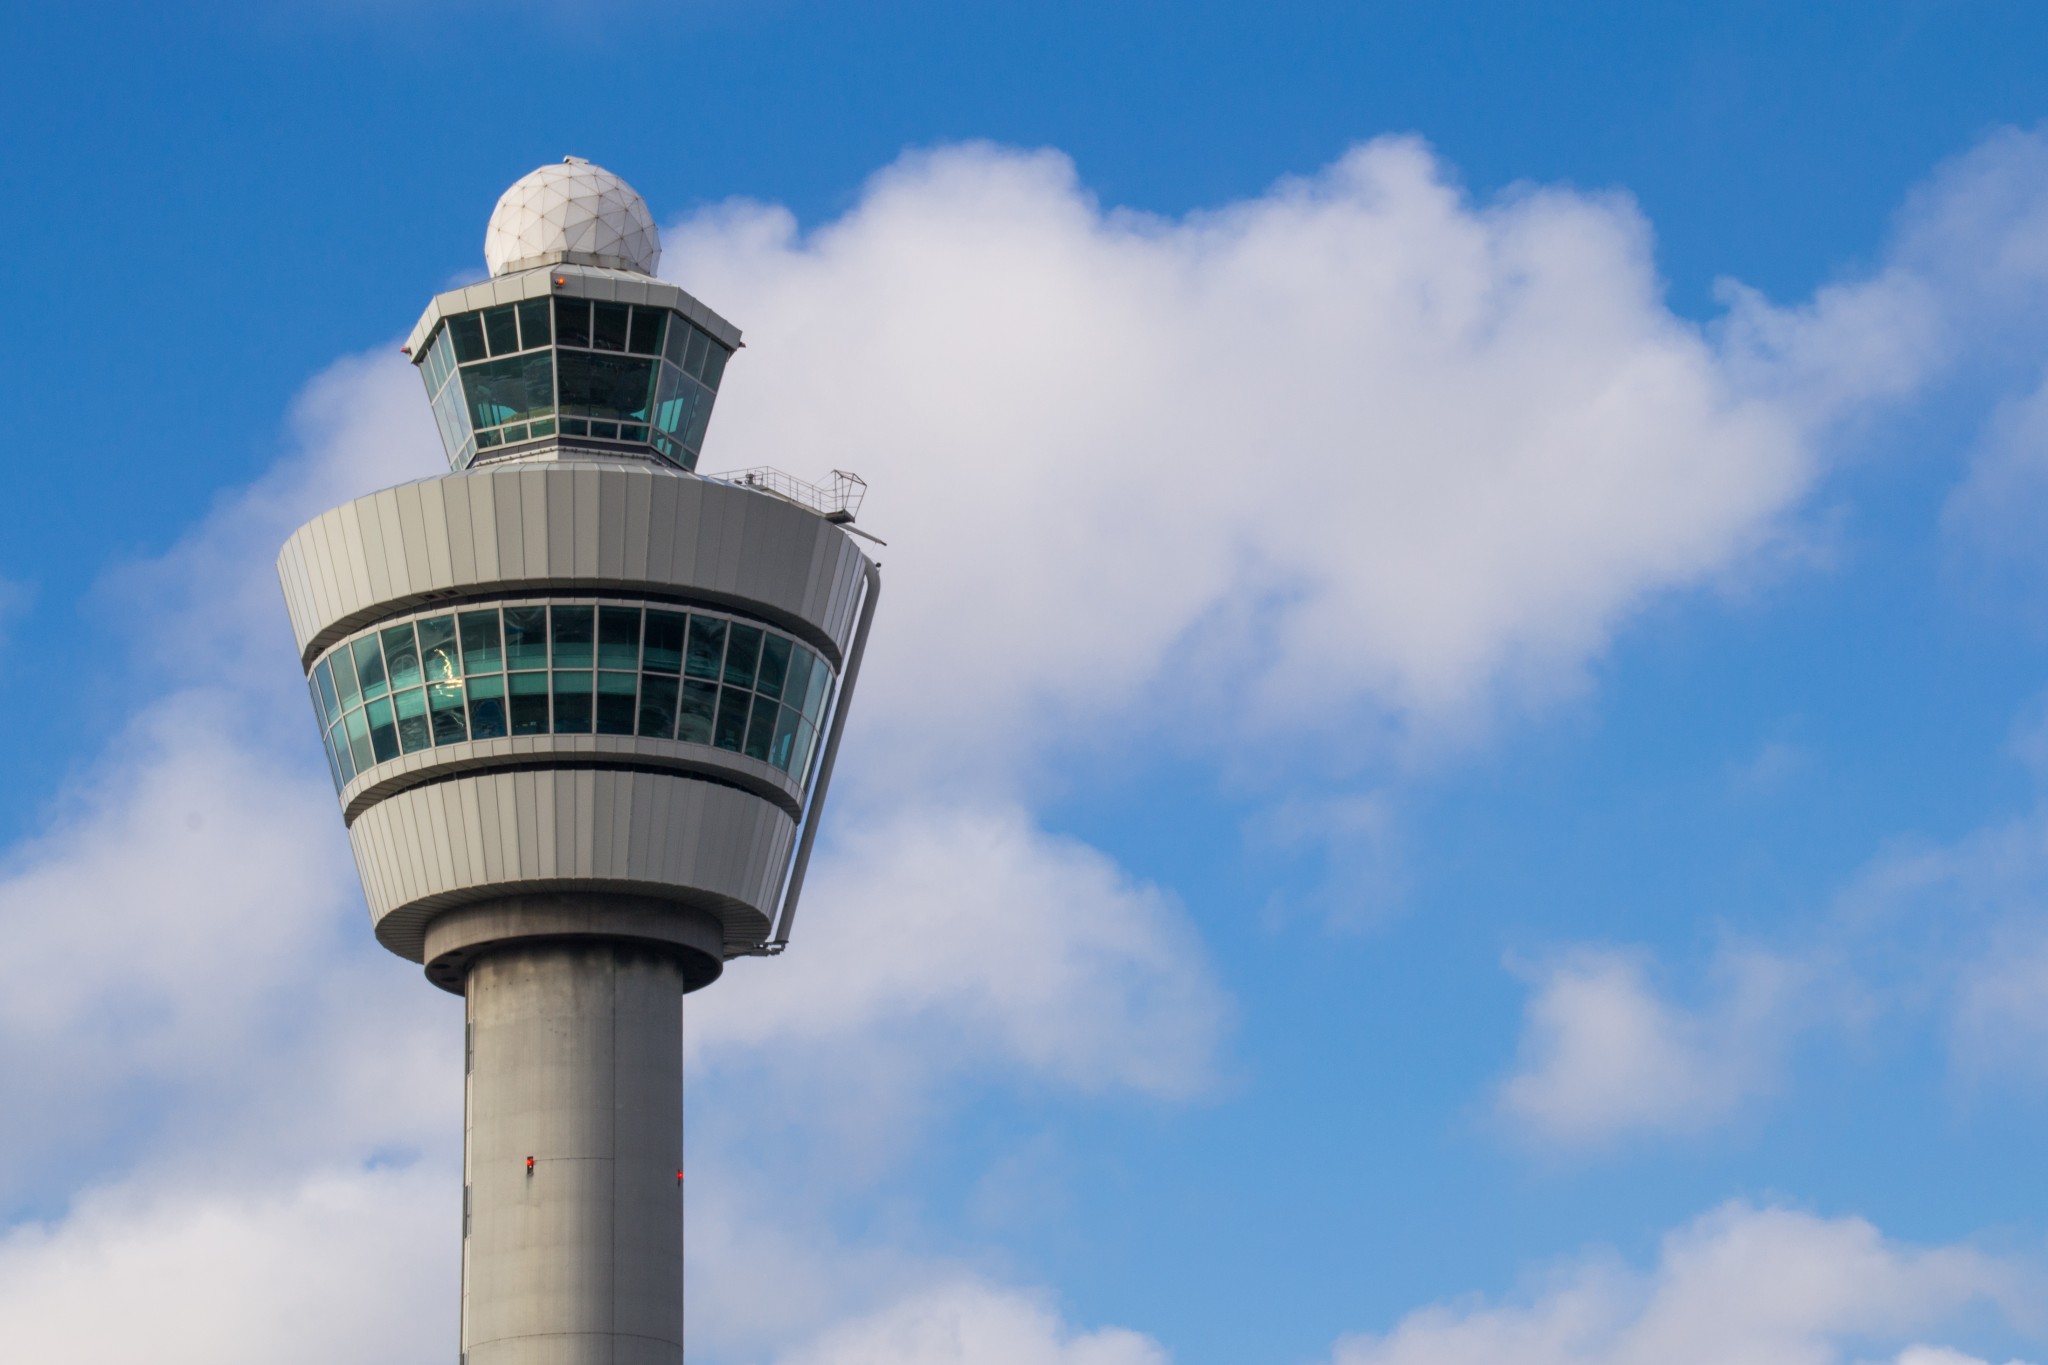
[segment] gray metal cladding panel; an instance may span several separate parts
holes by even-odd
[[[383,618],[439,599],[499,590],[641,589],[753,614],[805,636],[840,660],[850,639],[865,557],[844,529],[770,495],[654,467],[563,462],[473,469],[365,497],[324,513],[294,533],[279,557],[278,572],[302,658],[309,661],[336,639]]]
[[[665,774],[584,769],[480,773],[404,791],[367,809],[350,828],[350,838],[379,940],[401,956],[422,960],[425,926],[439,910],[521,890],[610,890],[700,906],[719,917],[729,943],[757,942],[765,935],[793,848],[795,824],[777,805],[728,787]]]

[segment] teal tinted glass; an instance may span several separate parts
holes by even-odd
[[[714,392],[718,389],[722,379],[722,374],[731,353],[715,341],[708,349],[701,378],[707,388]]]
[[[389,690],[378,638],[372,634],[356,641],[351,646],[361,691],[365,699],[383,696]]]
[[[462,742],[467,739],[463,685],[458,682],[432,684],[428,689],[429,702],[434,740],[438,746]]]
[[[783,695],[784,683],[788,672],[793,642],[785,637],[770,635],[764,639],[756,688],[764,696],[779,698]]]
[[[647,674],[641,680],[636,732],[641,736],[666,739],[675,737],[679,680],[674,676]]]
[[[709,682],[687,681],[683,683],[678,710],[677,739],[686,742],[709,744],[712,738],[718,699],[718,687]]]
[[[460,638],[464,673],[496,673],[502,668],[503,658],[501,649],[498,612],[494,609],[461,613],[459,620]]]
[[[348,712],[343,721],[343,726],[356,769],[360,772],[373,765],[374,758],[364,711],[359,708]]]
[[[680,672],[686,621],[684,613],[661,611],[649,608],[645,614],[644,650],[641,665],[647,672],[672,674]]]
[[[521,344],[524,349],[531,349],[551,344],[550,303],[547,298],[528,300],[519,304],[517,308]]]
[[[712,403],[707,397],[697,403],[690,417],[688,426],[682,434],[681,439],[684,445],[693,451],[700,448],[707,430],[712,410]]]
[[[663,364],[660,370],[652,422],[657,430],[670,436],[679,436],[687,428],[701,393],[699,386],[670,365]]]
[[[753,701],[750,721],[743,750],[748,756],[764,762],[768,759],[779,706],[776,702],[764,696],[756,696]]]
[[[321,737],[322,741],[323,753],[330,769],[330,776],[338,794],[344,784],[345,779],[343,778],[330,732],[323,729]]]
[[[821,718],[829,688],[830,670],[822,657],[813,656],[810,685],[804,699],[803,707],[806,718],[816,725],[821,723]]]
[[[554,733],[589,733],[592,729],[592,674],[587,671],[558,671],[553,674]]]
[[[354,763],[344,723],[339,722],[329,730],[327,737],[328,747],[340,769],[341,780],[344,785],[353,780],[358,770]]]
[[[791,756],[789,773],[800,781],[805,781],[816,731],[808,720],[803,720],[798,723],[796,739]]]
[[[547,664],[547,609],[541,606],[505,607],[503,615],[507,667],[512,670],[544,668]]]
[[[713,743],[718,747],[736,752],[741,751],[752,702],[752,693],[730,686],[721,689],[717,716],[714,724]]]
[[[607,302],[594,302],[590,345],[596,350],[622,352],[626,349],[628,318],[627,305]]]
[[[345,646],[332,652],[330,659],[340,704],[345,709],[357,706],[361,699],[351,650]]]
[[[509,685],[508,709],[511,732],[515,735],[537,735],[549,732],[549,676],[545,673],[512,673],[506,678]]]
[[[425,695],[421,688],[415,687],[394,693],[393,699],[399,737],[403,751],[409,754],[431,747],[432,742]]]
[[[642,355],[659,355],[662,348],[664,322],[667,316],[667,310],[640,306],[633,309],[627,350]]]
[[[760,629],[735,623],[730,628],[730,636],[722,681],[731,686],[750,688],[754,685],[763,635]]]
[[[558,345],[576,347],[588,347],[590,343],[590,305],[588,300],[558,296],[554,300],[554,326]]]
[[[493,357],[511,354],[520,350],[514,308],[508,305],[484,310],[482,318],[490,353]]]
[[[686,671],[690,676],[714,679],[718,677],[724,655],[727,625],[723,620],[692,615],[689,632]]]
[[[505,737],[509,729],[505,695],[506,683],[502,676],[492,675],[467,680],[470,737],[475,740]]]
[[[656,364],[655,360],[584,352],[560,352],[559,401],[563,414],[581,417],[642,422],[649,420]]]
[[[325,659],[315,667],[314,676],[318,697],[323,709],[324,724],[330,725],[339,717],[341,710],[329,664]]]
[[[382,630],[381,635],[390,684],[393,689],[416,687],[423,681],[413,627],[410,623]]]
[[[692,329],[691,325],[678,318],[669,326],[663,350],[664,358],[679,369],[684,365],[688,342]]]
[[[604,606],[598,610],[598,644],[597,663],[600,668],[636,670],[639,666],[640,609],[636,607],[620,607]]]
[[[454,343],[456,358],[460,363],[483,359],[487,356],[481,319],[475,314],[467,314],[449,319],[449,331]]]
[[[467,366],[460,372],[470,423],[478,429],[552,414],[554,403],[552,352],[543,351]]]
[[[364,713],[368,721],[374,758],[379,763],[399,756],[400,748],[390,700],[386,698],[365,703]]]
[[[692,378],[701,378],[709,341],[708,337],[703,332],[693,328],[689,340],[683,367]]]
[[[598,672],[596,688],[596,732],[600,734],[631,735],[635,730],[638,674],[625,672]]]
[[[801,721],[800,712],[785,704],[779,710],[768,759],[772,765],[785,772],[789,771],[797,729]]]
[[[594,628],[594,608],[590,606],[555,606],[550,609],[552,632],[552,662],[555,667],[589,668],[593,662]]]
[[[449,681],[460,677],[460,664],[456,644],[455,623],[452,615],[421,619],[417,624],[422,670],[427,682]]]

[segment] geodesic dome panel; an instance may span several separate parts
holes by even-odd
[[[500,199],[486,228],[485,256],[492,275],[565,261],[654,275],[661,254],[658,232],[643,198],[619,176],[573,156],[558,164],[541,167],[514,183]]]

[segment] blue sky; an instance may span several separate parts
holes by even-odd
[[[323,4],[42,8],[13,16],[3,167],[14,305],[0,334],[17,422],[0,496],[0,919],[0,1359],[441,1361],[453,1336],[460,1036],[458,1007],[373,945],[298,684],[269,558],[296,522],[340,499],[435,470],[432,422],[395,345],[434,292],[480,271],[483,222],[506,184],[570,152],[625,175],[664,225],[664,270],[744,328],[705,464],[861,471],[891,584],[802,929],[785,959],[741,965],[689,1006],[691,1353],[701,1361],[942,1365],[1451,1365],[1507,1359],[1546,1365],[1971,1365],[2048,1359],[2048,1244],[2036,1136],[2048,1119],[2048,368],[2048,17],[2023,4],[1529,5]]]

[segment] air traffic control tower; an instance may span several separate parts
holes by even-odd
[[[849,475],[822,489],[764,469],[711,477],[695,473],[710,415],[740,331],[683,290],[656,278],[659,239],[643,199],[614,174],[573,158],[522,178],[500,199],[485,236],[490,279],[434,298],[406,348],[426,387],[452,470],[328,510],[292,534],[278,561],[284,594],[378,941],[467,1002],[461,1342],[462,1365],[675,1365],[683,1359],[682,996],[714,982],[732,957],[778,953],[787,938],[880,585],[850,526],[860,485]]]

